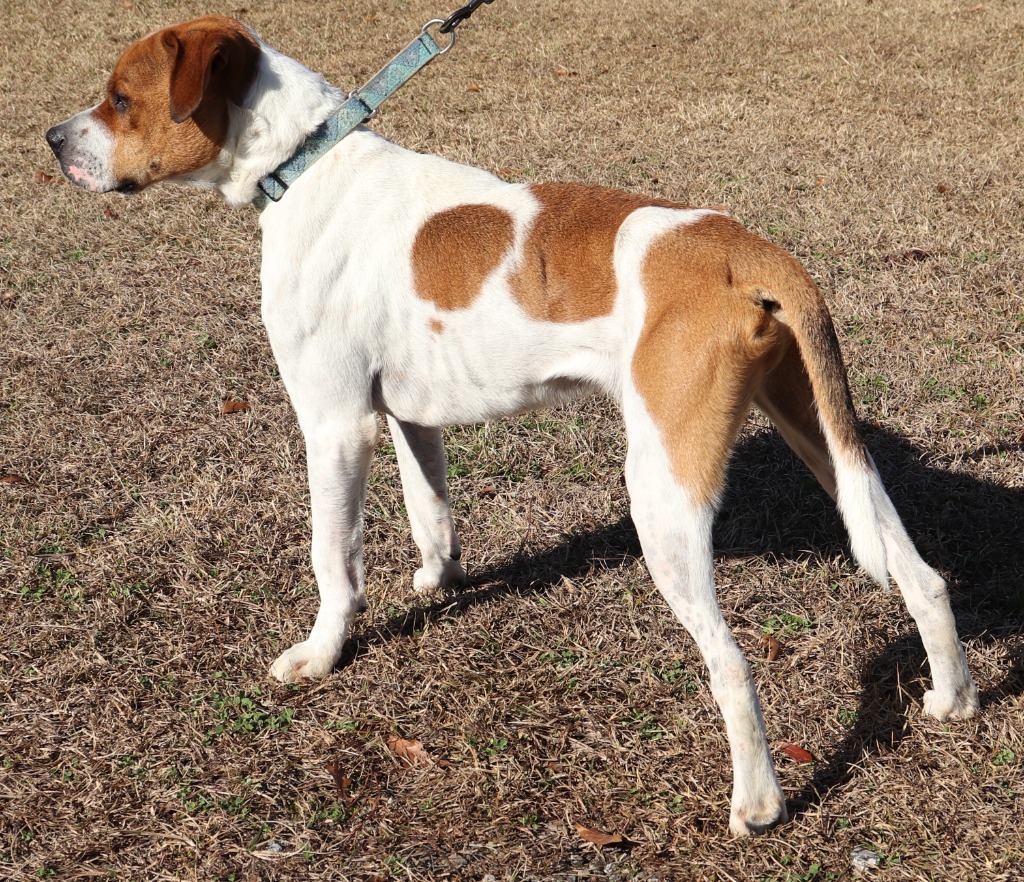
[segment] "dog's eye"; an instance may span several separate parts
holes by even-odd
[[[126,112],[130,105],[130,100],[124,95],[118,92],[114,92],[111,97],[112,98],[112,102],[116,110],[121,113]]]

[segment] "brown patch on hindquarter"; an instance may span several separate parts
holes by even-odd
[[[133,182],[140,188],[163,179],[197,170],[217,157],[227,136],[229,103],[240,103],[255,76],[260,50],[252,35],[239,21],[219,16],[208,16],[158,31],[132,45],[120,57],[108,82],[106,98],[93,113],[115,138],[113,172],[118,183]],[[115,100],[118,95],[127,101],[127,109],[120,109]]]
[[[648,206],[683,208],[680,204],[590,185],[552,183],[532,185],[529,189],[541,206],[526,237],[519,265],[510,282],[512,294],[527,315],[535,319],[553,322],[578,322],[609,314],[614,307],[616,290],[613,260],[615,240],[622,223],[636,209]]]
[[[470,306],[480,293],[484,281],[498,266],[512,245],[514,236],[513,221],[508,212],[488,204],[468,204],[454,207],[431,216],[420,229],[414,241],[411,255],[414,288],[417,295],[444,310],[464,309]]]
[[[792,272],[788,255],[746,231],[737,222],[717,214],[667,232],[652,244],[643,264],[642,277],[647,299],[645,322],[632,360],[633,381],[662,437],[675,479],[688,489],[698,504],[713,502],[719,492],[731,446],[756,390],[794,342],[791,331],[775,316],[780,304],[770,299],[775,288],[769,283],[774,263],[786,264],[782,276]]]

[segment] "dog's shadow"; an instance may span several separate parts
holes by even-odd
[[[1024,490],[1010,489],[925,464],[922,453],[900,436],[882,430],[869,432],[867,441],[895,505],[924,558],[949,578],[951,599],[962,639],[985,642],[1005,641],[1007,664],[1002,679],[981,692],[982,707],[1024,693],[1024,641],[1005,639],[1024,630]],[[829,560],[846,548],[847,536],[833,504],[774,432],[761,432],[742,439],[732,460],[727,490],[716,527],[715,556],[770,554],[784,560],[815,555]],[[350,639],[340,664],[345,666],[370,647],[414,634],[428,622],[507,595],[543,593],[566,577],[577,579],[596,568],[613,569],[633,563],[642,553],[629,517],[599,529],[568,538],[563,544],[538,554],[521,553],[498,566],[475,573],[466,589],[439,602],[410,609],[375,628],[367,628]],[[862,664],[860,704],[854,723],[843,741],[821,762],[803,790],[789,799],[791,812],[799,815],[849,779],[852,765],[865,754],[891,749],[904,738],[907,698],[900,684],[916,683],[923,673],[924,653],[916,630],[889,643]],[[1012,448],[989,447],[968,453],[968,460],[1008,454]]]

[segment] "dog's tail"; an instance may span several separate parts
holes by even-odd
[[[772,315],[792,331],[813,396],[821,429],[827,445],[836,479],[836,501],[850,536],[853,554],[866,572],[882,585],[888,584],[888,565],[878,514],[874,500],[881,489],[880,481],[859,429],[846,374],[832,320],[817,287],[799,262],[786,253],[769,246],[774,253],[770,262],[770,293],[761,294],[779,305]]]

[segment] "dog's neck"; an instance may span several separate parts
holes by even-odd
[[[252,202],[259,181],[292,155],[307,137],[325,120],[335,113],[347,97],[345,92],[329,84],[322,76],[259,40],[261,50],[258,70],[248,94],[241,106],[232,107],[229,134],[220,156],[213,162],[188,176],[186,184],[218,190],[230,205],[244,205]]]

